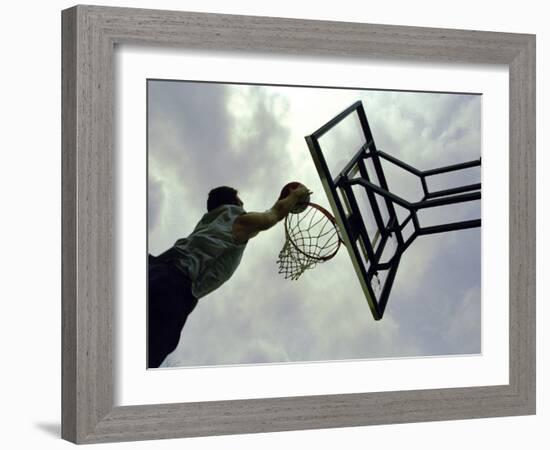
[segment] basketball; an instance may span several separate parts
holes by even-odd
[[[300,186],[302,186],[302,183],[296,182],[290,182],[285,185],[281,191],[279,198],[279,200],[285,198],[290,194],[291,190],[295,189]],[[298,214],[302,212],[307,208],[310,198],[309,193],[306,198],[301,202],[298,203],[289,211],[294,214]]]

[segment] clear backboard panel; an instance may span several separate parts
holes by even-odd
[[[398,239],[402,240],[400,230],[396,228],[397,222],[396,213],[392,202],[381,195],[364,188],[358,181],[367,180],[384,191],[388,189],[376,150],[375,144],[361,103],[357,102],[348,108],[306,139],[331,207],[340,227],[344,242],[373,315],[376,320],[381,319],[399,263]],[[351,184],[350,180],[357,180],[358,184]]]

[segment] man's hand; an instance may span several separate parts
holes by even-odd
[[[302,185],[299,186],[293,189],[291,189],[289,196],[293,196],[295,198],[295,202],[293,206],[294,206],[299,203],[307,202],[307,200],[310,196],[312,193],[306,186]]]
[[[285,197],[278,200],[272,208],[272,209],[277,216],[279,221],[285,218],[289,213],[297,204],[309,202],[309,198],[312,193],[307,187],[303,185],[298,186],[290,189],[290,193]]]

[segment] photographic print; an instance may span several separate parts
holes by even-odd
[[[62,11],[63,161],[62,436],[75,444],[298,430],[536,414],[535,35],[79,5]],[[184,255],[198,226],[208,223],[208,199],[214,188],[228,186],[238,193],[217,207],[230,210],[214,245],[196,247],[220,250],[220,238],[234,251],[205,254],[223,276],[197,283],[162,255],[175,250]],[[301,82],[276,87],[278,73],[255,57],[281,52],[300,61],[334,60],[334,70],[345,75],[339,83],[322,71],[322,79],[294,70]],[[335,218],[339,250],[325,261],[309,266],[311,256],[327,248],[315,221],[298,221],[299,234],[287,233],[287,218],[300,219],[314,202]],[[244,51],[253,64],[177,65],[169,54],[164,67],[150,59],[165,47],[202,54]],[[451,64],[449,84],[426,79],[411,85],[401,67],[406,63]],[[373,57],[397,62],[381,81],[345,70],[345,57],[367,63]],[[387,366],[441,365],[443,372],[404,387]],[[142,46],[152,53],[136,66],[119,65],[121,46]],[[462,84],[461,64],[489,69],[484,83]],[[463,365],[482,362],[482,370],[451,370],[470,378],[448,387],[448,373],[454,360]],[[375,390],[372,376],[362,377],[353,366],[381,366],[384,391]],[[257,389],[207,380],[226,370]],[[295,372],[316,372],[297,387]],[[141,334],[153,327],[155,350]],[[256,233],[248,225],[270,217]],[[480,224],[481,180],[483,181],[483,227]],[[139,301],[147,280],[148,305]],[[258,66],[274,76],[260,76],[252,72]],[[275,382],[250,375],[265,371]],[[417,92],[390,91],[405,84]],[[483,274],[480,273],[480,242],[483,242]]]
[[[481,95],[474,93],[417,92],[364,89],[239,84],[151,79],[147,80],[148,286],[148,368],[315,362],[363,359],[481,354]]]

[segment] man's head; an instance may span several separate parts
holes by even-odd
[[[225,186],[221,186],[215,188],[210,191],[208,195],[207,206],[207,211],[209,212],[215,209],[220,206],[225,205],[232,205],[243,206],[243,202],[239,198],[237,190],[231,187]]]

